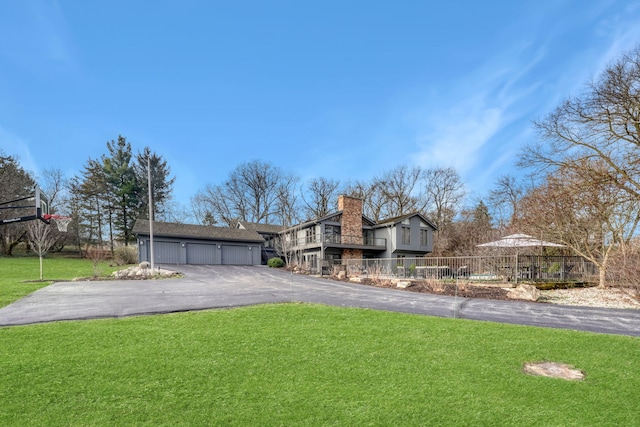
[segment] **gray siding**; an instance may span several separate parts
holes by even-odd
[[[154,253],[155,263],[173,265],[183,264],[204,265],[218,265],[222,264],[233,265],[261,265],[261,244],[256,243],[252,244],[222,241],[207,241],[164,238],[154,238]],[[139,261],[150,261],[149,240],[148,236],[139,236],[138,240],[139,256]]]
[[[209,265],[218,264],[216,261],[216,254],[217,246],[214,244],[192,243],[188,243],[187,246],[186,263],[193,265]]]
[[[166,264],[179,264],[181,259],[180,254],[180,243],[178,242],[157,241],[156,243],[154,240],[154,256],[157,263]]]
[[[222,265],[247,265],[249,258],[248,250],[247,246],[223,245],[221,246],[222,254]]]

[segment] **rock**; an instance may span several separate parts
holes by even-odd
[[[346,272],[344,271],[339,271],[337,275],[337,279],[340,280],[344,280],[346,277]]]
[[[399,288],[401,288],[405,289],[413,285],[412,284],[412,283],[408,281],[400,281],[395,285]]]
[[[531,301],[537,301],[540,296],[540,292],[534,285],[521,284],[514,289],[509,291],[506,298],[513,299]]]
[[[118,279],[143,279],[147,278],[168,277],[178,276],[180,274],[171,270],[162,269],[152,270],[148,268],[142,268],[139,266],[134,266],[113,272],[111,275]]]
[[[139,268],[142,270],[146,270],[150,268],[151,266],[149,262],[145,261],[144,261],[139,264]]]
[[[524,372],[531,375],[565,379],[568,380],[583,380],[586,374],[581,370],[567,364],[554,362],[537,362],[535,363],[526,363],[523,368]]]

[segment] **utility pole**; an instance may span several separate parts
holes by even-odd
[[[150,238],[149,242],[150,262],[151,270],[154,271],[154,254],[153,231],[153,203],[152,192],[151,169],[151,163],[150,159],[152,154],[149,152],[147,160],[147,166],[148,172],[147,176],[148,180],[148,193],[149,203],[148,207],[149,227],[149,234]]]

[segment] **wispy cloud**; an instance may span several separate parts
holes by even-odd
[[[439,94],[440,105],[433,104],[429,109],[423,112],[416,143],[417,150],[415,157],[418,163],[424,166],[454,166],[463,176],[473,170],[480,164],[487,168],[487,162],[503,161],[499,155],[489,158],[484,154],[480,153],[500,131],[515,121],[523,118],[529,111],[527,99],[539,85],[538,81],[526,79],[528,73],[543,56],[541,51],[531,53],[525,44],[497,57],[491,58],[475,72],[464,76],[451,86],[460,90]],[[520,61],[519,57],[528,57],[527,61]]]
[[[14,156],[18,159],[21,166],[27,171],[31,172],[36,176],[39,172],[38,167],[26,141],[11,133],[5,129],[0,125],[0,152],[6,155]]]
[[[59,2],[54,0],[35,0],[27,2],[12,2],[4,8],[0,22],[0,56],[9,63],[24,69],[36,70],[46,67],[66,67],[74,65],[74,56],[67,23]]]

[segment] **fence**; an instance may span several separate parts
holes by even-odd
[[[526,282],[533,281],[556,282],[582,282],[593,281],[598,272],[593,264],[581,257],[573,256],[555,256],[511,255],[506,256],[442,257],[413,257],[385,259],[367,259],[326,261],[322,273],[326,274],[336,270],[345,270],[349,277],[380,278],[404,278],[448,280],[461,279],[477,282]]]

